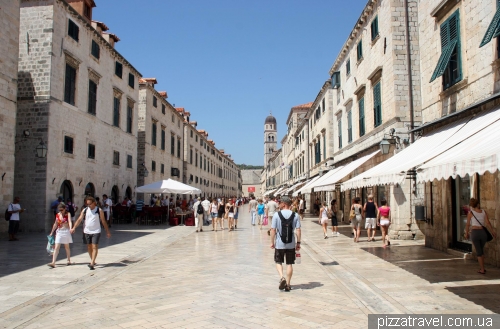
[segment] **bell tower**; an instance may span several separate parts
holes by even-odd
[[[277,148],[277,129],[276,120],[274,116],[273,117],[271,112],[270,115],[266,117],[264,127],[264,167],[266,167],[268,163],[271,158],[273,153]]]

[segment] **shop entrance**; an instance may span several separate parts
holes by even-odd
[[[473,184],[469,175],[462,177],[458,176],[454,179],[452,179],[452,247],[456,249],[471,252],[472,248],[471,242],[465,239],[465,230],[467,219],[467,215],[469,211],[469,204],[470,198],[474,195],[471,193],[472,185],[478,186],[478,184]]]

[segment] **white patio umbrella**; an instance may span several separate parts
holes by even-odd
[[[200,189],[187,185],[169,178],[170,179],[159,181],[136,188],[135,191],[139,193],[159,194],[161,193],[184,194],[201,194],[202,192]]]

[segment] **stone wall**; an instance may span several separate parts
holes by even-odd
[[[0,3],[0,28],[2,32],[0,35],[0,56],[2,63],[0,74],[0,154],[3,154],[0,158],[0,196],[0,231],[6,231],[8,222],[3,221],[4,211],[13,200],[14,186],[15,149],[17,97],[19,40],[20,16],[20,0],[2,0]]]

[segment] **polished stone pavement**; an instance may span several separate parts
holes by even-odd
[[[341,226],[341,236],[324,239],[319,225],[309,217],[303,221],[302,264],[294,266],[291,292],[278,291],[278,279],[266,231],[250,225],[248,207],[243,206],[237,231],[212,232],[207,225],[203,233],[195,233],[193,227],[114,225],[111,239],[102,238],[95,272],[87,269],[88,257],[79,232],[74,235],[72,266],[66,266],[64,249],[60,254],[58,267],[50,270],[46,265],[50,260],[45,251],[46,238],[39,234],[23,234],[19,242],[0,241],[0,327],[5,328],[305,328],[367,328],[367,314],[408,313],[460,314],[469,313],[498,313],[500,309],[500,269],[489,266],[486,276],[478,274],[476,262],[423,247],[423,241],[393,241],[391,247],[384,249],[380,241],[368,243],[364,236],[359,243],[353,243],[348,226]]]

